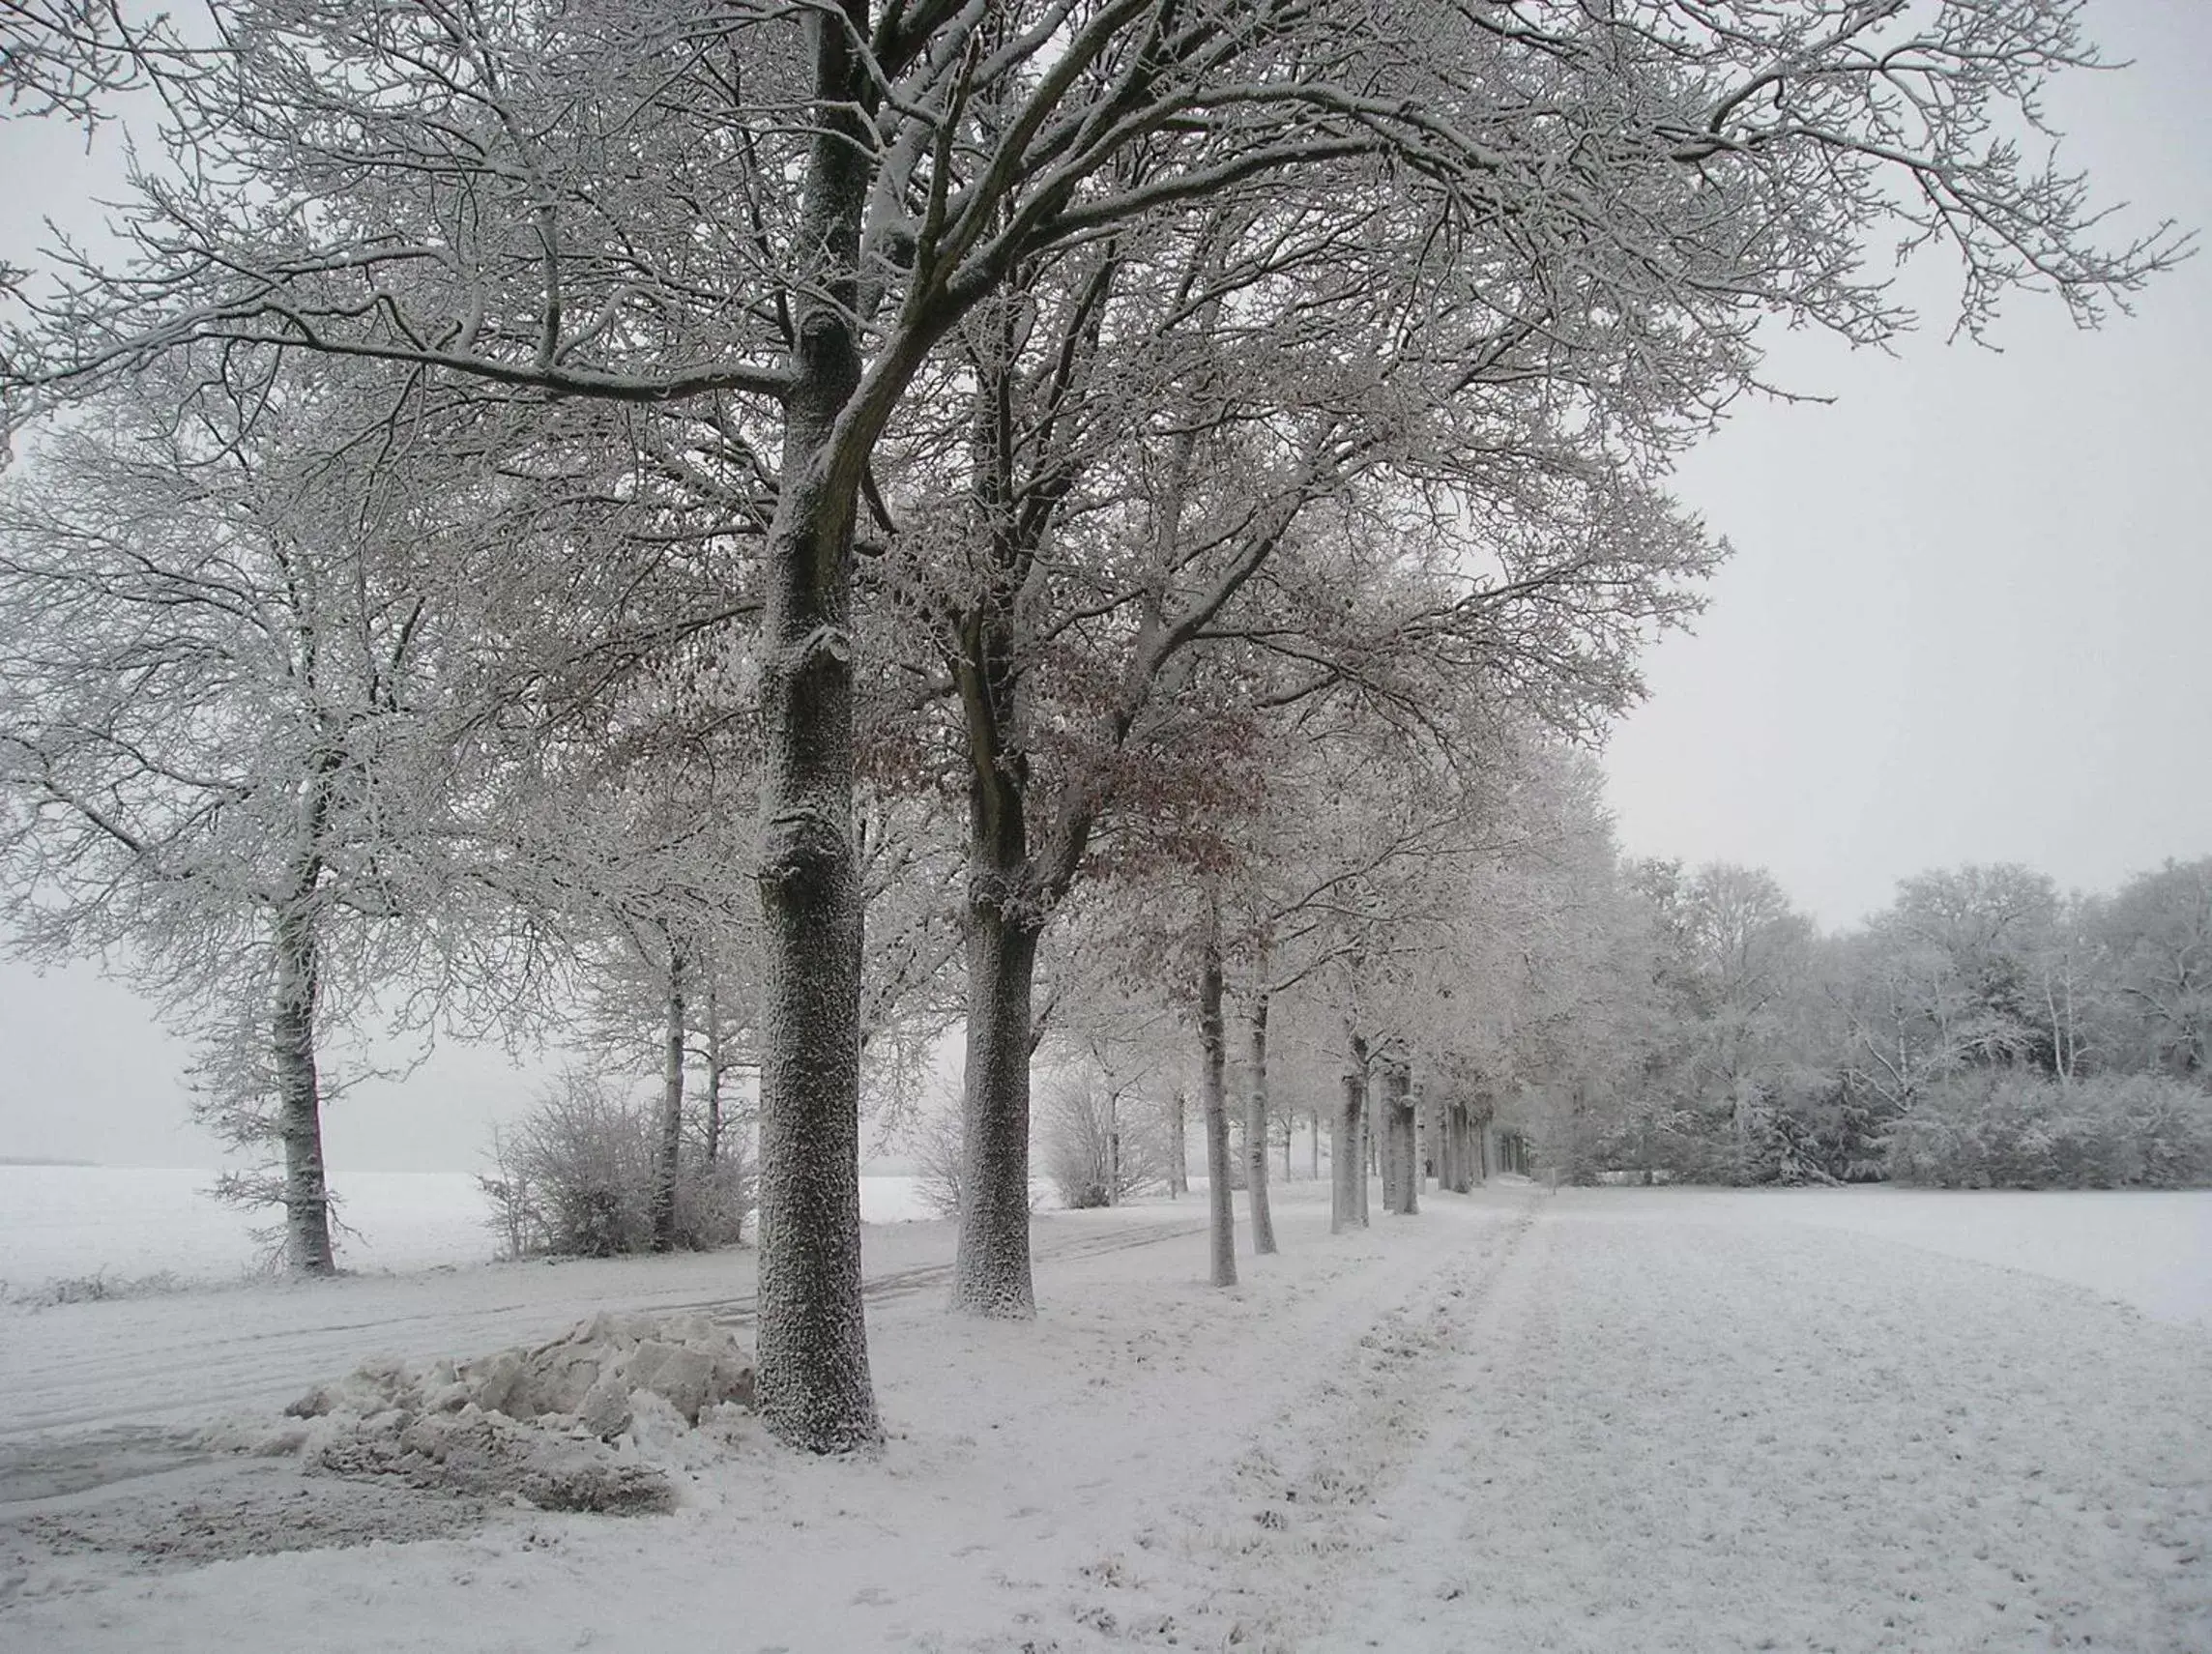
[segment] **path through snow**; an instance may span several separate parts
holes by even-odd
[[[1687,1192],[1491,1190],[1332,1240],[1315,1191],[1294,1185],[1282,1215],[1284,1257],[1245,1261],[1246,1285],[1228,1293],[1205,1288],[1202,1235],[1134,1245],[1183,1213],[1070,1214],[1047,1227],[1033,1326],[946,1318],[927,1236],[908,1233],[876,1272],[911,1281],[870,1310],[876,1370],[892,1441],[879,1458],[801,1462],[753,1435],[695,1461],[675,1516],[626,1522],[487,1510],[462,1534],[180,1566],[119,1552],[44,1559],[0,1580],[0,1649],[460,1649],[1092,1651],[1153,1647],[1342,1650],[2114,1649],[2162,1654],[2212,1647],[2212,1331],[2152,1320],[2079,1288],[1874,1236],[1761,1216],[1785,1210]],[[500,1302],[467,1275],[448,1278],[444,1320],[419,1307],[408,1328],[485,1349],[556,1307]],[[0,1325],[44,1416],[68,1412],[34,1377],[68,1322],[39,1316]],[[349,1351],[262,1326],[262,1351],[344,1371],[377,1328],[357,1308]],[[203,1391],[229,1406],[246,1388],[211,1338]],[[201,1468],[146,1490],[144,1517],[182,1508]],[[190,1411],[190,1373],[169,1372],[158,1390],[173,1417]],[[80,1412],[112,1424],[121,1384],[111,1372]],[[700,1295],[690,1277],[662,1276],[639,1306]],[[15,1392],[0,1389],[0,1436],[16,1426]],[[611,1295],[616,1274],[571,1277]]]

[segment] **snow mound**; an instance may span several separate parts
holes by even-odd
[[[676,1502],[672,1481],[663,1466],[640,1459],[641,1444],[659,1452],[724,1407],[749,1408],[753,1399],[753,1363],[729,1333],[703,1316],[656,1317],[600,1314],[548,1344],[509,1349],[460,1363],[448,1358],[422,1365],[377,1358],[337,1381],[317,1386],[284,1410],[302,1423],[239,1444],[265,1454],[297,1454],[309,1468],[346,1476],[392,1476],[427,1491],[518,1497],[541,1509],[632,1514],[668,1511]]]

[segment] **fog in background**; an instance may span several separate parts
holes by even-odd
[[[1649,700],[1616,731],[1604,758],[1626,852],[1763,865],[1827,928],[1849,926],[1887,903],[1900,877],[1967,861],[2027,862],[2068,888],[2105,889],[2166,859],[2212,854],[2212,704],[2203,664],[2212,586],[2212,262],[2199,255],[2099,334],[2076,334],[2058,305],[2015,299],[1986,348],[1943,344],[1950,289],[1935,260],[1907,275],[1929,325],[1894,358],[1777,332],[1769,375],[1781,388],[1835,402],[1749,405],[1681,471],[1679,493],[1736,545],[1696,634],[1670,636],[1647,658]],[[217,1146],[190,1124],[182,1076],[190,1044],[162,1033],[151,1010],[86,966],[48,973],[0,959],[0,1153],[147,1165],[214,1165]],[[2075,78],[2050,100],[2076,164],[2092,171],[2100,199],[2134,201],[2114,234],[2160,218],[2212,226],[2212,8],[2194,0],[2097,0],[2089,23],[2125,73]],[[473,1169],[494,1121],[525,1104],[544,1059],[518,1073],[498,1051],[447,1048],[404,1085],[366,1082],[329,1108],[325,1140],[334,1171]],[[82,230],[99,223],[85,197],[112,186],[120,132],[105,131],[86,157],[82,135],[57,126],[0,122],[0,258],[27,253],[44,214]]]

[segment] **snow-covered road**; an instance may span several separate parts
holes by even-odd
[[[2212,1648],[2212,1329],[2152,1318],[2071,1284],[1790,1214],[1790,1203],[1672,1191],[1492,1189],[1333,1240],[1310,1187],[1292,1190],[1281,1259],[1250,1261],[1235,1292],[1205,1288],[1201,1235],[1129,1244],[1192,1211],[1068,1215],[1041,1228],[1038,1322],[1012,1326],[946,1317],[935,1290],[891,1291],[870,1310],[877,1376],[891,1440],[881,1457],[830,1465],[796,1459],[751,1434],[697,1459],[676,1516],[626,1521],[505,1512],[471,1531],[414,1543],[253,1556],[185,1568],[121,1552],[0,1562],[0,1650],[227,1650],[313,1644],[326,1649],[1109,1650],[1141,1647],[1347,1650],[2001,1650],[2085,1647],[2174,1654]],[[431,1278],[413,1311],[376,1294],[217,1293],[195,1301],[324,1377],[380,1347],[474,1349],[544,1330],[601,1302],[678,1303],[730,1295],[727,1260],[712,1289],[664,1260],[650,1277],[576,1264],[559,1303],[517,1292],[500,1270]],[[173,1418],[249,1388],[214,1327],[204,1348],[173,1336],[144,1383]],[[51,1312],[0,1323],[42,1416],[70,1412],[37,1348],[61,1341]],[[919,1288],[941,1279],[943,1233],[914,1229],[878,1243],[871,1272]],[[296,1339],[263,1323],[264,1306],[346,1305]],[[113,1424],[128,1374],[110,1367],[78,1411]],[[28,1429],[11,1387],[0,1391],[0,1432]],[[148,1515],[190,1491],[150,1489]]]
[[[218,1413],[281,1407],[310,1386],[378,1354],[413,1359],[540,1341],[601,1310],[704,1311],[735,1326],[748,1323],[753,1302],[755,1254],[742,1251],[645,1259],[538,1261],[308,1282],[282,1281],[32,1310],[0,1311],[0,1475],[9,1446],[60,1430],[200,1425]],[[1033,1241],[1038,1256],[1083,1255],[1203,1233],[1203,1220],[1188,1205],[1037,1217]],[[948,1282],[952,1234],[949,1223],[870,1226],[864,1231],[863,1270],[870,1298],[885,1298]]]

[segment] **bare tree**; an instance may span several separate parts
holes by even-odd
[[[43,956],[99,952],[178,1018],[208,1031],[203,1110],[226,1139],[276,1153],[280,1174],[234,1176],[229,1191],[283,1205],[290,1263],[312,1274],[334,1268],[321,1135],[326,1043],[385,1006],[417,1028],[466,999],[483,1012],[528,992],[534,945],[484,894],[455,849],[472,835],[456,774],[478,711],[458,636],[462,607],[444,562],[472,526],[444,475],[398,463],[433,419],[419,400],[343,376],[232,359],[227,382],[174,361],[112,389],[47,443],[0,501],[0,771],[8,802],[0,860],[22,945]]]

